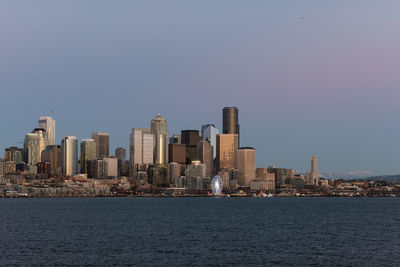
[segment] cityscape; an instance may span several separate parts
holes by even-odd
[[[238,107],[224,107],[222,111],[222,132],[212,123],[202,125],[200,129],[189,129],[173,134],[168,133],[167,120],[159,113],[151,120],[149,128],[133,128],[129,136],[129,148],[117,147],[113,156],[110,150],[110,132],[92,132],[91,137],[79,140],[76,136],[71,135],[63,137],[60,144],[56,144],[56,120],[50,116],[39,117],[38,126],[25,135],[23,147],[11,146],[5,149],[4,157],[0,162],[0,197],[76,197],[135,196],[216,196],[212,186],[213,178],[218,177],[222,183],[218,196],[234,197],[311,196],[400,196],[400,184],[394,181],[390,181],[327,179],[319,176],[317,156],[312,154],[309,173],[300,173],[292,169],[273,166],[256,166],[256,147],[240,147],[240,135],[239,112]]]

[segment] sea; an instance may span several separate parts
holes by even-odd
[[[311,266],[400,266],[400,198],[220,198],[60,198],[26,199],[0,199],[0,266]]]

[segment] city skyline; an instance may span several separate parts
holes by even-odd
[[[91,132],[102,131],[111,133],[110,150],[121,146],[128,150],[130,130],[134,127],[149,127],[147,122],[160,112],[167,120],[170,136],[182,129],[199,129],[202,124],[213,123],[222,132],[221,106],[237,106],[240,110],[240,145],[257,147],[257,166],[274,165],[308,171],[309,157],[314,153],[318,154],[320,172],[372,174],[400,174],[399,141],[400,127],[395,123],[400,109],[396,102],[400,96],[398,75],[400,39],[397,34],[400,23],[397,11],[400,6],[399,1],[387,1],[379,4],[373,1],[322,4],[294,3],[288,1],[240,3],[230,4],[223,2],[183,3],[179,1],[164,3],[147,2],[142,4],[103,3],[88,9],[95,2],[79,3],[53,3],[45,5],[35,5],[25,2],[24,8],[14,1],[3,1],[0,10],[1,23],[0,34],[4,38],[0,45],[0,87],[3,93],[0,103],[0,115],[5,127],[0,140],[0,149],[23,142],[24,134],[31,131],[39,116],[53,113],[57,123],[57,144],[63,136],[75,135],[81,139],[90,137]]]

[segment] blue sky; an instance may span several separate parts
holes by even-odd
[[[33,130],[40,115],[49,115],[53,109],[57,123],[57,142],[65,135],[74,134],[80,139],[89,137],[92,131],[107,131],[111,133],[111,148],[122,146],[128,149],[130,128],[135,127],[149,127],[150,120],[159,112],[167,119],[170,134],[179,133],[181,129],[199,129],[203,123],[213,123],[222,128],[222,107],[237,106],[240,112],[241,144],[257,148],[257,166],[271,165],[307,170],[313,152],[319,157],[319,171],[340,173],[368,171],[373,174],[400,173],[400,127],[397,121],[400,108],[397,102],[400,96],[400,36],[399,1],[229,1],[5,1],[0,2],[0,113],[3,127],[0,142],[0,150],[23,141],[25,133]]]

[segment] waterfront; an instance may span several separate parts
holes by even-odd
[[[400,211],[398,198],[95,198],[39,199],[1,199],[0,265],[82,265],[95,266],[104,265],[258,265],[309,265],[397,265],[400,261]]]

